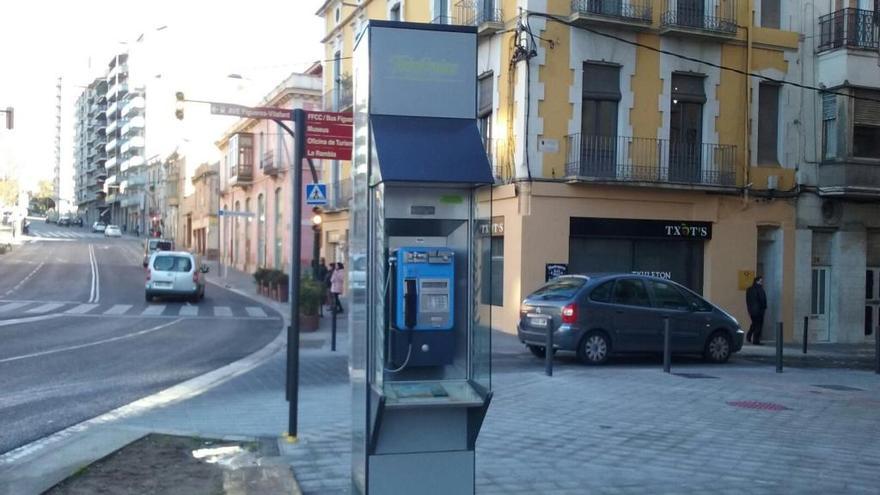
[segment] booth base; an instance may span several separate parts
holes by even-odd
[[[470,495],[474,493],[474,451],[454,451],[450,452],[436,452],[401,454],[375,455],[369,458],[369,494],[376,495],[418,494],[423,495]]]

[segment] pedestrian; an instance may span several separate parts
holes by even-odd
[[[331,292],[333,296],[333,311],[336,313],[343,313],[343,308],[340,301],[340,296],[343,292],[344,276],[344,265],[340,262],[335,264],[336,265],[331,276]]]
[[[335,263],[331,262],[327,267],[327,271],[323,279],[325,300],[324,304],[330,308],[334,305],[332,298],[331,288],[332,284],[332,275],[336,265]]]
[[[314,278],[315,280],[321,288],[322,298],[322,302],[319,306],[319,316],[323,317],[323,308],[328,298],[327,294],[328,292],[326,282],[329,270],[326,265],[325,259],[320,257],[320,262],[316,262],[314,273]]]
[[[766,293],[763,287],[763,276],[756,276],[753,283],[746,291],[746,299],[747,309],[751,320],[751,324],[746,336],[746,340],[756,345],[761,345],[761,337],[764,317],[767,307]]]
[[[135,233],[136,237],[139,237],[140,231],[139,224],[136,224],[135,227]]]

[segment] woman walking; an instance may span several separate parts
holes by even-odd
[[[333,310],[335,313],[343,313],[343,308],[340,301],[340,295],[343,291],[344,279],[344,265],[339,261],[333,271],[331,277],[331,287]]]

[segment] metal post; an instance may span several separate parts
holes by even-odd
[[[664,339],[663,362],[663,368],[665,373],[670,373],[671,369],[671,357],[670,334],[669,317],[665,315],[664,320]]]
[[[783,323],[778,321],[776,329],[776,373],[783,373]]]
[[[802,353],[807,355],[808,339],[808,327],[809,317],[805,315],[803,322],[803,336]]]
[[[547,376],[553,376],[553,335],[554,329],[553,320],[549,318],[547,325],[547,330],[545,350],[545,372]]]
[[[290,387],[289,418],[288,435],[293,438],[297,438],[298,404],[299,347],[300,329],[299,325],[300,281],[301,270],[302,202],[302,167],[305,151],[305,111],[301,109],[294,109],[293,113],[294,121],[294,158],[290,168],[292,187],[291,194],[292,198],[291,235],[290,282],[290,330],[288,334],[288,382]]]
[[[880,375],[880,324],[875,329],[875,373]]]
[[[334,301],[334,305],[331,311],[332,318],[331,319],[331,351],[336,351],[337,322],[337,309]]]

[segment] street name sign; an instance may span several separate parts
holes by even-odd
[[[254,217],[256,213],[250,212],[234,211],[219,209],[218,212],[218,216],[237,217]]]
[[[311,205],[318,206],[327,204],[327,191],[326,184],[321,183],[306,184],[306,204]]]
[[[210,105],[212,114],[259,119],[288,120],[293,120],[291,109],[266,107],[249,107],[233,104],[212,102]]]
[[[305,137],[307,158],[338,160],[351,160],[353,141],[353,113],[320,112],[308,111],[306,115],[306,128]]]

